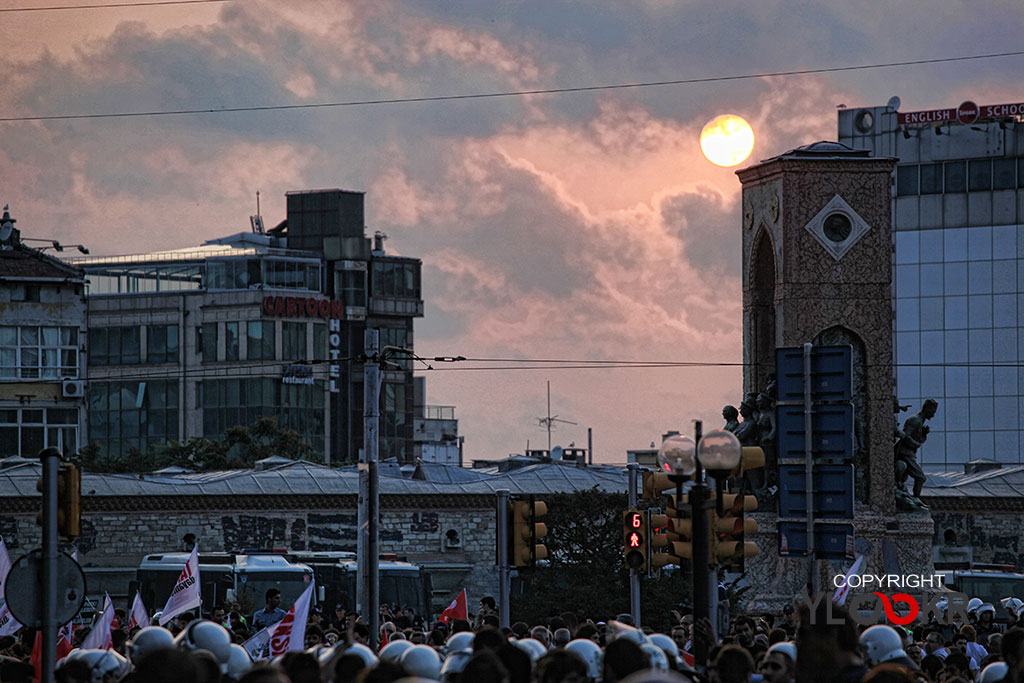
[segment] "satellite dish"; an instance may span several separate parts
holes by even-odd
[[[897,96],[893,96],[888,100],[887,105],[888,110],[893,111],[898,111],[901,104],[901,99]]]
[[[13,224],[9,221],[0,224],[0,242],[6,242],[10,237],[12,233],[13,229]]]
[[[559,446],[555,446],[550,452],[550,456],[552,460],[561,460],[563,456],[563,448]]]

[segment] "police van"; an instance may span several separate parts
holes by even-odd
[[[264,608],[266,591],[272,587],[281,591],[281,608],[287,610],[307,588],[313,579],[313,571],[309,566],[292,561],[280,554],[251,554],[199,553],[200,588],[204,612],[208,612],[214,605],[239,602],[249,617],[256,610]],[[130,586],[129,595],[138,590],[150,615],[163,608],[190,554],[182,552],[145,555],[137,571],[136,580]]]

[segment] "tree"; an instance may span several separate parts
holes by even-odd
[[[228,430],[223,440],[218,441],[197,437],[181,442],[172,441],[156,445],[144,452],[133,448],[123,455],[101,455],[98,446],[94,443],[81,449],[72,459],[85,471],[112,473],[144,473],[171,466],[197,471],[207,471],[231,469],[252,469],[258,460],[273,456],[321,463],[321,457],[293,430],[279,428],[275,418],[259,418],[251,427],[236,426]]]
[[[629,611],[628,571],[624,563],[622,540],[622,514],[627,508],[626,494],[600,492],[596,487],[591,490],[543,496],[549,512],[543,519],[550,533],[544,540],[549,552],[548,564],[519,571],[522,591],[511,599],[512,622],[521,620],[531,624],[544,623],[547,618],[569,610],[584,618],[599,620],[614,619],[617,614]],[[689,567],[641,581],[641,610],[643,623],[664,631],[670,624],[670,610],[679,604],[692,604]]]

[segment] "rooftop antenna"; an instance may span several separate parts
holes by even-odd
[[[546,417],[538,417],[538,422],[541,427],[545,427],[547,431],[548,443],[547,449],[550,455],[551,449],[551,434],[553,423],[558,422],[566,424],[577,425],[578,423],[562,419],[559,419],[557,415],[551,416],[550,384],[549,379],[547,382],[547,413]]]
[[[260,206],[260,192],[256,190],[256,196],[257,212],[255,216],[251,216],[250,219],[253,233],[261,234],[265,234],[264,226],[261,215]]]

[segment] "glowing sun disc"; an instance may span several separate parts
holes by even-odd
[[[741,117],[729,114],[724,114],[716,117],[706,124],[701,133],[700,140],[701,149],[706,158],[716,165],[726,167],[734,166],[744,161],[752,151],[754,144],[754,134],[749,124]]]

